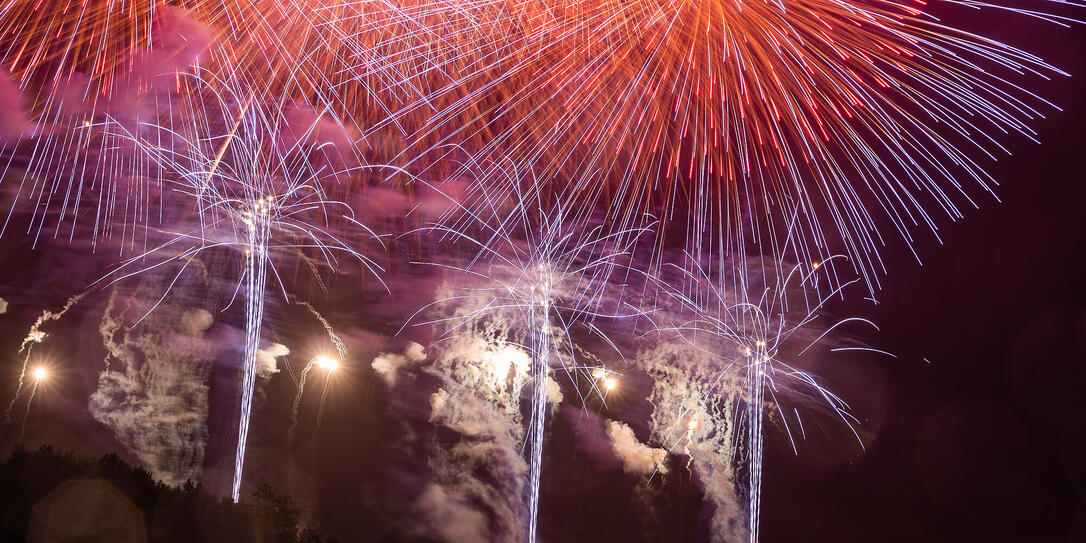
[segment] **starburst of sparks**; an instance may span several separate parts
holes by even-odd
[[[231,286],[223,312],[241,296],[243,328],[238,434],[231,493],[239,501],[269,292],[290,303],[300,287],[324,290],[322,273],[340,272],[382,279],[388,238],[410,246],[413,262],[452,275],[460,291],[425,305],[403,325],[439,327],[445,344],[484,321],[501,320],[507,335],[491,340],[475,382],[482,397],[528,391],[526,541],[539,540],[539,507],[548,400],[562,373],[586,405],[585,382],[604,404],[628,390],[621,368],[600,362],[580,340],[590,335],[629,365],[628,347],[651,335],[690,348],[699,362],[674,361],[676,344],[658,348],[669,367],[645,366],[658,385],[684,378],[679,391],[654,391],[654,438],[663,456],[681,449],[695,467],[705,454],[732,453],[745,477],[746,535],[759,539],[766,422],[781,423],[793,447],[805,433],[797,404],[820,406],[863,440],[845,401],[794,361],[861,317],[821,325],[827,302],[857,282],[872,297],[886,268],[879,253],[897,236],[911,251],[920,229],[936,234],[941,220],[957,220],[997,185],[985,167],[1009,149],[1007,136],[1036,139],[1031,123],[1056,107],[1024,87],[1023,80],[1068,74],[1024,50],[943,21],[944,14],[981,9],[1067,27],[1082,0],[1052,0],[1036,11],[1007,1],[921,0],[575,0],[559,3],[505,0],[352,2],[314,0],[7,0],[0,4],[0,98],[16,96],[11,119],[0,119],[0,182],[12,198],[0,236],[24,232],[37,244],[51,237],[116,253],[118,262],[93,287],[110,287],[153,270],[173,270],[159,304],[191,266],[201,263]],[[309,357],[298,378],[287,445],[293,440],[306,379],[315,367],[326,374],[317,425],[333,375],[348,361],[345,345],[314,307],[302,302],[320,320],[338,352]],[[401,195],[410,210],[384,225],[396,235],[378,234],[362,201],[371,187]],[[22,369],[4,423],[20,397],[43,322],[59,318],[85,295],[79,293],[58,313],[44,312],[21,345]],[[23,429],[39,385],[51,378],[47,367],[34,367]],[[604,323],[649,329],[616,342]],[[433,193],[444,209],[429,216]]]

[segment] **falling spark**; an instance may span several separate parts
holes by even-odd
[[[336,371],[339,367],[339,361],[330,357],[323,356],[319,356],[307,363],[300,375],[296,394],[292,403],[292,411],[291,424],[288,430],[287,443],[289,448],[293,442],[298,420],[300,405],[308,375],[311,370],[314,366],[318,367],[326,371],[329,379],[332,373]],[[324,393],[322,393],[321,406],[318,413],[318,421],[320,420],[324,402],[324,394],[327,390],[327,385],[328,381],[326,379]]]
[[[21,443],[24,435],[26,425],[30,412],[33,400],[36,394],[39,384],[48,377],[48,373],[46,369],[42,367],[38,367],[33,371],[34,383],[27,401],[26,408],[18,436],[17,443]]]

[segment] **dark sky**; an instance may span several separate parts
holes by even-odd
[[[876,306],[854,299],[832,310],[871,318],[882,331],[864,339],[897,359],[847,353],[818,369],[832,387],[853,405],[871,439],[866,451],[841,442],[835,447],[811,443],[796,457],[778,429],[767,443],[762,519],[763,541],[962,541],[1086,541],[1086,179],[1086,32],[1081,25],[1070,31],[994,17],[982,31],[1031,49],[1074,76],[1030,87],[1063,108],[1036,123],[1040,145],[1008,137],[1013,154],[990,167],[1001,203],[981,196],[981,208],[955,224],[942,220],[942,244],[921,233],[917,246],[923,265],[898,244],[881,251],[889,270]],[[410,399],[392,397],[368,370],[347,370],[332,383],[319,435],[303,428],[302,444],[291,453],[278,446],[291,391],[288,381],[274,381],[254,422],[252,473],[274,477],[316,513],[321,530],[344,541],[393,541],[409,539],[402,529],[427,460],[419,451],[389,446],[404,429],[390,408]],[[541,531],[545,541],[694,541],[706,539],[707,514],[695,483],[679,472],[661,482],[650,502],[637,482],[577,446],[572,423],[553,424],[545,454]],[[38,309],[62,304],[72,285],[85,285],[96,276],[92,265],[80,272],[27,277],[21,269],[46,270],[71,258],[8,243],[4,242],[1,296],[19,305],[1,320],[5,368],[20,362],[11,354]],[[94,371],[68,367],[64,372],[81,375],[38,399],[28,432],[28,443],[47,442],[98,454],[120,449],[82,409]],[[222,427],[221,419],[230,420],[230,397],[213,396],[208,472],[220,477],[232,450],[233,429]],[[328,307],[346,330],[392,331],[389,323],[349,322],[349,306],[366,298],[359,294]],[[92,332],[43,348],[91,358]],[[368,362],[377,351],[396,347],[353,340],[355,359]],[[565,406],[557,418],[567,422],[578,417]],[[302,411],[312,419],[315,406],[310,397]]]
[[[1051,33],[1040,49],[1044,57],[1075,76],[1042,87],[1043,94],[1065,109],[1038,124],[1040,146],[1020,141],[1011,146],[1014,156],[1002,159],[989,169],[1002,186],[997,189],[1001,204],[982,199],[982,209],[968,211],[966,220],[942,227],[943,246],[926,238],[919,243],[922,266],[903,251],[883,251],[890,271],[872,316],[882,329],[873,343],[899,356],[891,361],[866,359],[853,365],[870,365],[843,395],[864,405],[884,406],[886,418],[869,449],[848,463],[828,468],[793,457],[779,442],[766,461],[763,524],[764,541],[832,540],[841,541],[1086,541],[1086,321],[1086,154],[1086,32],[1080,27]],[[1023,28],[1000,26],[994,34],[1015,43],[1041,36],[1028,24]]]

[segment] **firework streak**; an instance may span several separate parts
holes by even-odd
[[[652,439],[662,448],[646,448],[661,473],[668,454],[681,446],[693,469],[718,475],[704,457],[733,455],[744,463],[724,475],[745,482],[743,527],[726,518],[713,520],[717,537],[758,537],[766,422],[780,421],[791,439],[803,421],[784,399],[818,405],[860,435],[844,402],[791,360],[834,337],[840,321],[814,334],[826,301],[854,283],[873,297],[886,270],[879,254],[894,236],[912,250],[917,231],[959,218],[997,183],[984,167],[1007,149],[1004,135],[1034,139],[1031,122],[1056,108],[1023,86],[1024,80],[1065,74],[1029,52],[943,22],[984,10],[1068,27],[1081,0],[1047,2],[1045,11],[964,0],[574,0],[557,3],[505,0],[353,2],[314,0],[7,0],[0,3],[0,153],[3,191],[10,200],[0,237],[25,233],[36,247],[51,237],[115,255],[118,262],[94,286],[111,287],[151,270],[177,269],[159,303],[193,264],[225,283],[223,312],[241,296],[239,416],[231,495],[240,500],[254,394],[262,371],[267,293],[294,304],[292,292],[322,289],[325,271],[381,277],[384,237],[366,225],[382,219],[408,261],[458,276],[465,292],[434,295],[407,323],[439,327],[445,345],[486,319],[508,320],[509,335],[483,350],[523,353],[531,360],[500,404],[519,407],[520,385],[530,386],[524,449],[528,466],[522,538],[539,540],[539,504],[547,415],[562,376],[578,390],[586,380],[601,399],[619,383],[581,338],[591,336],[655,379]],[[622,352],[650,335],[689,348],[699,366],[679,361],[675,345],[655,346],[628,360]],[[315,359],[302,370],[287,439],[292,440],[306,377],[314,363],[333,372],[332,359]],[[27,352],[5,423],[21,392],[32,345],[45,337],[38,321],[23,347]],[[603,329],[618,321],[655,332],[617,341]],[[705,495],[725,512],[728,492],[713,486]],[[307,305],[333,339],[342,360],[347,352],[327,321]],[[632,441],[633,432],[616,420],[613,435]]]

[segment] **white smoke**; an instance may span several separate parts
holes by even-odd
[[[548,376],[546,379],[546,394],[548,403],[556,406],[562,402],[564,398],[559,385],[554,379]]]
[[[735,444],[734,408],[744,387],[737,374],[721,374],[721,368],[700,349],[685,342],[664,340],[637,354],[636,363],[655,380],[649,400],[653,407],[651,440],[674,448],[674,452],[687,456],[687,466],[701,487],[705,497],[713,505],[712,530],[714,541],[735,541],[747,538],[747,511],[741,500],[736,470],[732,460],[736,457]]]
[[[662,463],[667,455],[667,450],[660,448],[652,448],[640,442],[629,425],[616,421],[611,421],[607,424],[606,433],[611,441],[612,450],[621,462],[624,470],[628,473],[635,475],[650,475],[658,469],[660,473],[667,473],[667,467]]]
[[[383,377],[390,386],[395,386],[397,373],[398,369],[411,363],[419,362],[426,359],[426,355],[422,346],[415,342],[410,342],[405,350],[403,354],[391,353],[383,353],[376,357],[371,365],[375,371]]]
[[[197,337],[204,333],[213,324],[214,320],[212,313],[198,308],[187,312],[183,315],[180,332],[190,337]]]
[[[279,372],[277,361],[278,358],[289,355],[290,351],[286,346],[278,343],[274,343],[265,349],[258,349],[255,354],[258,365],[258,375],[266,379]]]
[[[432,484],[427,487],[414,506],[417,523],[414,528],[425,535],[434,534],[444,541],[463,543],[484,543],[492,541],[486,516],[474,508],[463,497],[450,493],[440,486]],[[419,530],[423,526],[426,530]]]
[[[92,416],[110,430],[121,444],[147,469],[157,478],[169,484],[178,484],[198,477],[203,462],[207,433],[208,385],[210,346],[203,338],[204,332],[211,323],[210,314],[200,309],[187,309],[175,303],[162,303],[134,328],[133,323],[145,314],[150,306],[145,299],[123,298],[113,292],[99,328],[112,367],[100,373],[97,390],[90,397],[88,407]]]
[[[523,437],[520,421],[501,406],[482,398],[460,383],[450,380],[431,397],[431,422],[455,431],[463,437],[452,445],[438,445],[431,451],[429,463],[435,484],[440,486],[444,494],[452,497],[460,517],[476,518],[468,512],[473,503],[486,510],[475,509],[478,515],[492,518],[493,533],[481,532],[482,541],[518,541],[526,514],[521,498],[524,494],[528,467],[518,450]],[[449,514],[449,502],[437,502],[424,493],[415,507],[433,509],[426,517],[436,519]],[[429,529],[435,535],[444,537],[448,528],[440,525],[431,525]]]
[[[429,455],[433,481],[449,499],[439,503],[425,493],[416,505],[432,509],[429,519],[448,515],[449,503],[455,504],[457,515],[477,518],[467,512],[472,508],[489,519],[488,530],[481,535],[487,541],[520,541],[527,513],[523,499],[527,484],[528,466],[521,453],[524,432],[519,399],[530,378],[531,358],[514,338],[515,330],[509,319],[498,316],[479,316],[466,326],[451,325],[445,339],[427,349],[433,362],[419,367],[419,371],[438,378],[442,385],[430,398],[430,422],[454,431],[462,437],[452,443],[436,442]],[[458,302],[456,311],[467,311],[472,302],[486,303],[481,299]],[[427,528],[433,537],[446,538],[443,528],[434,526]]]
[[[414,342],[409,342],[409,343],[404,353],[407,358],[414,361],[421,361],[425,359],[426,355],[423,347],[421,344]]]

